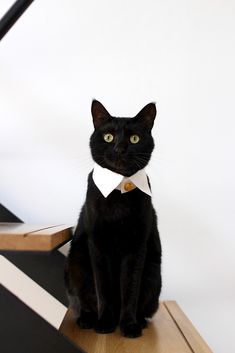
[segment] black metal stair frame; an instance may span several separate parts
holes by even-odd
[[[0,203],[0,222],[6,222],[13,223],[11,222],[23,223],[23,221],[14,214]]]
[[[1,352],[8,353],[63,353],[83,353],[85,352],[76,346],[67,338],[32,310],[4,287],[0,285],[0,338]]]
[[[17,0],[0,20],[0,41],[10,29],[25,11],[30,5],[34,0]]]
[[[65,337],[57,330],[48,323],[4,287],[0,285],[0,337],[1,351],[8,353],[16,352],[21,353],[42,353],[58,353],[62,352],[73,353],[83,353],[85,352],[76,346]],[[64,268],[65,256],[55,249],[54,251],[49,252],[17,251],[0,251],[0,255],[2,255],[37,283],[55,298],[67,307],[68,302],[65,291],[64,278]],[[0,222],[24,222],[0,203]]]
[[[64,305],[68,307],[68,301],[65,289],[64,279],[64,275],[65,257],[61,252],[54,250],[50,252],[34,251],[12,251],[0,250],[0,255],[2,255],[6,258],[18,268]],[[0,222],[10,222],[8,223],[17,222],[25,223],[0,203]]]

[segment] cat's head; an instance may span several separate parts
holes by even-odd
[[[134,118],[118,118],[111,116],[101,103],[96,100],[93,100],[91,110],[95,129],[90,139],[90,145],[92,157],[96,163],[103,167],[125,176],[129,176],[144,168],[148,164],[154,147],[154,143],[151,132],[156,114],[156,108],[154,103],[147,104]]]

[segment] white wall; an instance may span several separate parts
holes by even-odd
[[[235,38],[235,2],[227,0],[181,0],[109,1],[41,0],[34,3],[1,42],[0,62],[0,198],[2,203],[13,211],[26,222],[75,222],[85,196],[87,174],[92,167],[87,141],[92,131],[90,104],[93,97],[100,99],[113,115],[134,115],[149,101],[157,101],[158,117],[154,130],[156,146],[150,169],[155,204],[159,217],[159,226],[164,250],[163,269],[164,286],[162,298],[176,299],[216,353],[230,353],[234,352],[235,276],[234,202],[235,196],[234,140]],[[13,1],[0,1],[0,14],[4,12]]]

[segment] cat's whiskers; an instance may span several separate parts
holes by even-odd
[[[139,168],[137,169],[143,169],[143,165],[141,164],[140,163],[140,162],[135,159],[134,161],[135,165]]]
[[[137,156],[135,159],[135,161],[137,161],[141,166],[143,168],[148,164],[149,158],[145,157],[141,157]]]

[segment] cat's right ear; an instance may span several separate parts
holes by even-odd
[[[153,126],[157,111],[156,112],[156,107],[155,103],[149,103],[139,112],[135,118],[138,121],[142,122],[150,132]]]
[[[111,117],[109,113],[105,108],[99,101],[93,99],[91,107],[91,111],[93,119],[93,123],[96,130],[97,129],[103,124],[109,120],[111,119]]]

